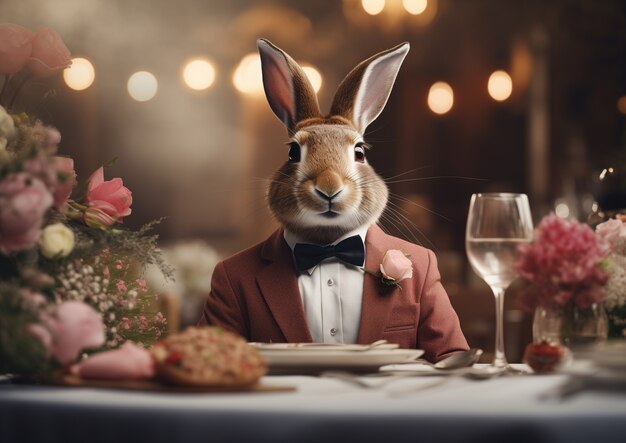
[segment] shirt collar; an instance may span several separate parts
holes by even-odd
[[[283,235],[286,242],[292,251],[292,257],[294,248],[297,243],[310,243],[318,244],[305,239],[292,232],[288,232],[286,228]],[[365,240],[366,236],[369,226],[365,225],[367,226],[362,226],[354,230],[347,233],[330,244],[334,245],[347,238],[358,234],[361,238],[365,248]],[[308,275],[312,274],[316,267],[315,266],[305,271]]]

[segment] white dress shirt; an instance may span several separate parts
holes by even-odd
[[[356,343],[360,324],[361,306],[363,291],[364,272],[359,267],[343,263],[335,258],[329,258],[312,268],[300,273],[298,277],[298,284],[308,325],[314,342],[325,343]],[[297,243],[312,243],[290,232],[284,231],[284,237],[292,251]],[[365,244],[365,237],[369,226],[365,226],[349,233],[338,239],[334,244],[354,235],[359,235]]]

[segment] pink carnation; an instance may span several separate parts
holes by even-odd
[[[608,244],[600,238],[586,225],[573,221],[564,220],[552,214],[544,218],[537,228],[534,243],[519,245],[516,269],[522,277],[532,284],[522,295],[522,304],[530,310],[538,305],[547,306],[553,305],[562,306],[572,300],[579,308],[587,307],[601,299],[604,295],[602,287],[607,282],[607,275],[599,266],[608,251]]]

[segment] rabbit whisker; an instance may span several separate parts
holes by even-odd
[[[449,222],[453,223],[453,220],[441,214],[415,202],[401,195],[391,192],[389,192],[390,198],[394,198],[402,202],[408,203],[416,206],[428,212]]]
[[[411,227],[417,231],[424,239],[431,249],[436,249],[435,245],[431,242],[425,234],[419,229],[418,225],[405,215],[399,212],[399,208],[406,212],[403,208],[392,202],[389,202],[388,210],[397,217],[402,224],[410,231]],[[419,244],[423,243],[418,241]]]
[[[478,178],[474,177],[456,176],[432,176],[430,177],[422,177],[406,179],[398,180],[385,180],[386,184],[391,184],[409,182],[437,179],[456,179],[469,180],[480,181],[484,181],[487,179]]]
[[[392,180],[402,176],[407,175],[411,173],[423,170],[432,167],[430,166],[420,166],[422,167],[415,168],[399,174],[392,176],[382,178],[387,182],[388,180]]]

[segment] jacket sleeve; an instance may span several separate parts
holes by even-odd
[[[211,283],[211,290],[205,302],[203,310],[198,326],[208,325],[219,326],[226,330],[236,333],[248,339],[249,333],[244,313],[241,308],[241,303],[232,286],[224,262],[219,262],[214,270]]]
[[[429,261],[420,299],[421,306],[417,342],[418,347],[425,351],[424,357],[430,361],[438,361],[447,354],[468,349],[468,344],[461,330],[458,317],[451,304],[447,293],[442,285],[435,255],[429,249],[428,254]]]

